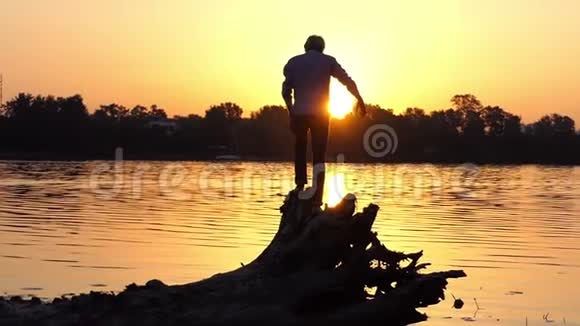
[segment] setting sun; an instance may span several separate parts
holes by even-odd
[[[347,114],[351,112],[353,107],[355,103],[355,99],[342,84],[335,79],[331,79],[330,92],[329,111],[332,117],[340,119],[344,118]]]

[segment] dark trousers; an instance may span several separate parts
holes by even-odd
[[[328,140],[329,128],[329,116],[323,116],[299,115],[291,117],[291,129],[295,136],[295,184],[301,186],[307,184],[307,153],[308,131],[310,131],[313,162],[313,182],[312,189],[313,203],[316,205],[322,205],[322,199],[324,190],[325,172],[325,157]]]

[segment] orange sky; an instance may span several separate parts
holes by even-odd
[[[92,111],[99,104],[117,102],[128,106],[157,103],[171,114],[203,113],[209,105],[225,101],[235,101],[248,112],[266,104],[280,104],[281,70],[288,58],[301,52],[305,38],[312,33],[322,34],[327,39],[327,53],[336,56],[357,82],[366,100],[399,111],[411,106],[433,109],[448,107],[450,96],[459,93],[474,93],[486,104],[496,104],[523,116],[527,123],[550,111],[567,114],[580,121],[580,0],[480,0],[394,1],[230,0],[111,0],[89,1],[67,0],[0,0],[0,70],[4,75],[4,100],[21,91],[34,93],[62,95],[82,94]]]

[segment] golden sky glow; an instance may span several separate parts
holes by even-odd
[[[280,104],[281,71],[288,58],[301,52],[305,37],[314,33],[325,36],[328,53],[336,57],[357,82],[366,101],[401,111],[410,106],[434,109],[449,107],[449,97],[457,93],[475,93],[485,104],[496,104],[520,115],[528,122],[550,112],[559,112],[580,119],[580,0],[512,0],[364,1],[192,0],[155,1],[151,0],[112,0],[90,1],[64,0],[0,0],[0,71],[5,75],[4,99],[23,91],[46,94],[65,95],[81,93],[92,111],[98,104],[117,102],[128,106],[157,103],[171,114],[203,113],[209,105],[232,100],[249,112],[265,104]]]

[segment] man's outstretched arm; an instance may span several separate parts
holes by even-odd
[[[282,96],[285,102],[286,106],[290,113],[293,113],[293,97],[292,95],[294,86],[289,74],[288,67],[288,63],[284,68],[284,73],[285,79],[282,85]]]

